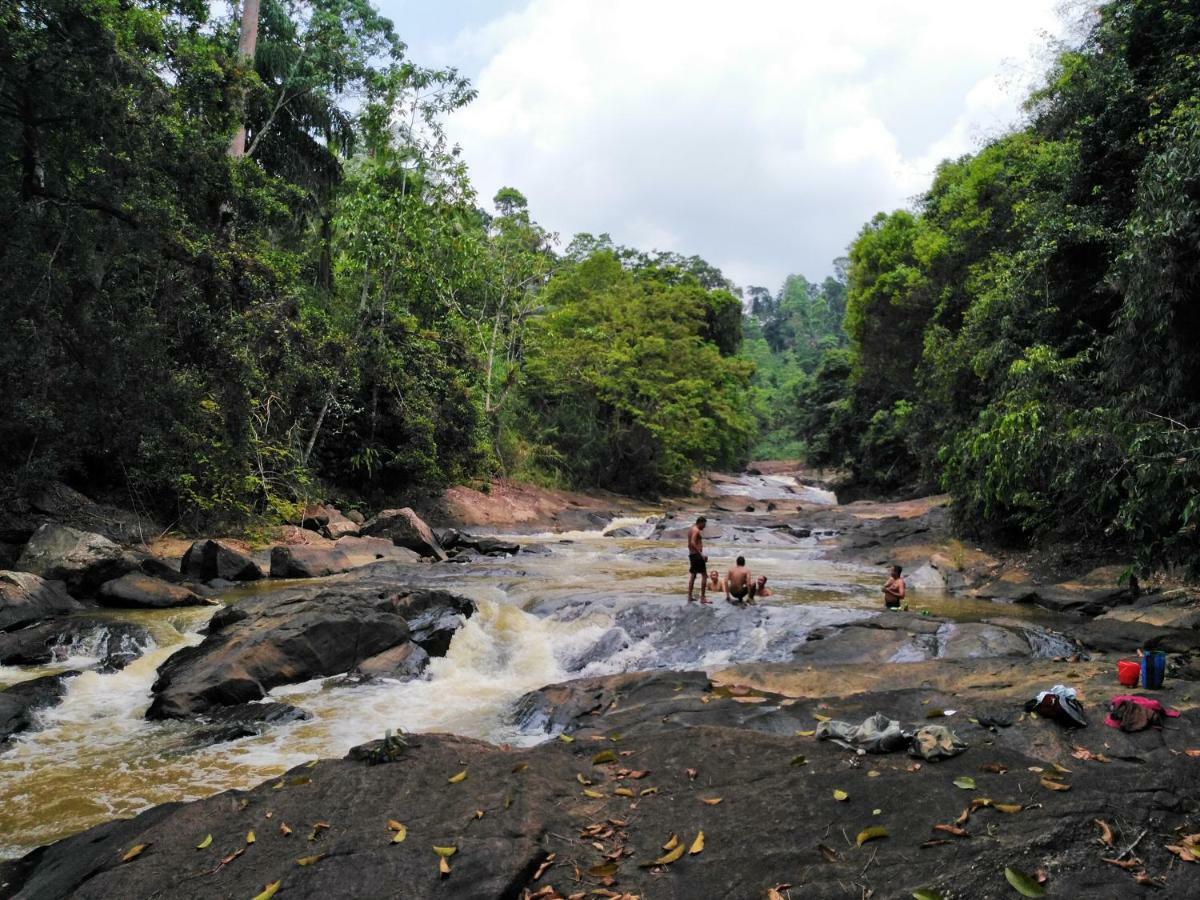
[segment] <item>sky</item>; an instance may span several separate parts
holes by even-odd
[[[620,244],[701,255],[739,284],[777,288],[790,272],[819,281],[875,212],[909,206],[928,184],[939,161],[966,153],[1020,123],[1020,101],[1047,68],[1051,39],[1063,34],[1058,0],[838,0],[490,0],[377,0],[420,65],[455,65],[475,83],[479,97],[446,124],[451,138],[460,144],[482,202],[500,187],[511,184],[528,196],[532,216],[566,243],[575,232],[608,233]]]

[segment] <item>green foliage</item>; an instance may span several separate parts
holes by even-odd
[[[814,374],[833,353],[846,344],[847,338],[842,326],[846,299],[845,260],[837,260],[838,278],[829,277],[819,286],[798,275],[789,275],[776,295],[761,287],[749,287],[749,307],[743,318],[744,341],[742,355],[755,365],[751,385],[751,401],[757,423],[753,457],[765,459],[793,459],[808,455],[807,440],[814,436],[809,426],[805,398]]]
[[[889,485],[938,481],[954,495],[958,520],[967,528],[1026,540],[1050,533],[1091,541],[1122,541],[1137,550],[1141,567],[1183,564],[1200,575],[1196,522],[1197,444],[1200,422],[1200,316],[1195,300],[1200,274],[1200,68],[1194,49],[1200,40],[1200,14],[1192,6],[1161,0],[1118,0],[1105,4],[1083,46],[1062,51],[1044,86],[1029,99],[1030,127],[994,141],[974,155],[943,164],[915,211],[876,216],[852,246],[846,323],[854,358],[840,392],[810,384],[800,392],[812,458],[845,461],[861,480]]]
[[[63,478],[89,491],[129,496],[185,526],[235,525],[291,515],[304,502],[331,489],[348,499],[397,494],[504,471],[565,483],[598,479],[649,490],[687,484],[695,467],[738,458],[748,427],[732,391],[745,382],[746,367],[732,359],[741,342],[740,306],[723,274],[700,258],[620,248],[626,281],[600,287],[607,350],[660,369],[644,389],[606,353],[559,397],[550,421],[530,420],[542,398],[524,384],[527,363],[536,383],[570,347],[591,357],[589,333],[557,346],[550,334],[571,317],[567,288],[545,289],[559,261],[519,190],[504,187],[494,198],[495,215],[480,209],[462,161],[440,124],[475,93],[454,69],[428,70],[408,61],[394,28],[367,0],[263,0],[252,67],[236,54],[240,10],[185,0],[23,0],[0,8],[0,204],[7,235],[0,256],[0,470],[7,485]],[[575,435],[608,420],[607,448],[565,453]],[[246,128],[246,155],[230,158],[230,136]]]
[[[588,484],[635,492],[687,489],[695,469],[734,464],[743,458],[750,438],[751,418],[743,400],[750,368],[740,360],[722,354],[719,346],[708,338],[708,314],[714,305],[729,302],[691,279],[663,279],[657,268],[626,269],[613,251],[599,251],[554,275],[543,297],[547,312],[533,324],[523,395],[531,443],[554,449],[545,459],[569,484]]]

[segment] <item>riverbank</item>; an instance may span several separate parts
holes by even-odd
[[[1175,827],[1190,833],[1200,746],[1191,688],[1199,634],[1193,627],[1163,627],[1164,608],[1182,621],[1180,597],[1129,596],[1109,585],[1082,586],[1083,603],[1054,602],[1056,585],[1035,585],[1048,597],[998,596],[1021,586],[1004,561],[972,549],[958,554],[945,529],[940,497],[905,504],[840,504],[821,487],[784,473],[713,477],[705,494],[649,508],[602,496],[556,511],[544,493],[531,492],[551,519],[475,525],[447,562],[404,557],[304,581],[262,580],[216,590],[227,611],[208,636],[212,609],[105,612],[110,623],[143,625],[155,643],[119,671],[86,670],[0,754],[6,856],[115,817],[139,817],[100,826],[0,868],[0,895],[253,896],[275,880],[292,896],[335,895],[356,879],[404,878],[413,896],[556,897],[595,889],[645,896],[765,896],[777,884],[793,884],[792,896],[908,896],[904,891],[934,884],[945,896],[1009,896],[1003,866],[1049,869],[1051,896],[1122,896],[1140,890],[1131,873],[1095,858],[1087,815],[1100,816],[1103,787],[1116,828],[1148,830],[1134,854],[1149,877],[1182,896],[1186,865],[1165,848]],[[345,608],[398,593],[440,590],[469,602],[443,643],[411,673],[411,650],[374,678],[337,658],[323,670],[278,677],[255,670],[261,701],[231,710],[290,707],[303,717],[239,723],[239,733],[211,719],[147,722],[143,714],[168,690],[174,704],[206,695],[212,671],[246,633],[279,643],[283,611]],[[935,721],[949,725],[970,748],[959,757],[919,768],[903,755],[864,759],[808,734],[824,716],[858,722],[877,710],[912,729]],[[707,542],[714,566],[741,552],[776,586],[776,596],[751,609],[687,606],[679,536],[697,511],[710,517]],[[1165,730],[1126,735],[1100,724],[1117,660],[1146,642],[1172,652],[1168,689],[1154,694],[1182,712]],[[1023,702],[1058,682],[1077,688],[1091,721],[1083,732],[1024,715]],[[978,798],[1027,806],[1020,814],[975,813],[983,822],[972,838],[918,832],[938,824],[949,799]],[[911,612],[880,615],[879,565],[901,557],[914,578]],[[179,700],[180,680],[158,685],[163,666],[182,646],[214,662]],[[705,830],[706,848],[684,860],[641,869],[673,832]],[[400,765],[368,766],[353,747],[404,729]],[[584,831],[615,817],[629,853],[604,861]],[[890,835],[859,847],[835,843],[878,820]],[[439,880],[430,841],[457,847],[450,876]],[[1043,788],[1039,777],[1056,765],[1072,769],[1068,791]],[[992,733],[978,724],[980,710],[1009,712],[1012,725]],[[63,670],[66,666],[1,668],[11,681]],[[410,836],[392,846],[387,818],[404,823]],[[995,752],[1013,776],[979,772]],[[427,511],[439,542],[454,522]],[[617,763],[590,763],[601,749],[613,749]],[[707,806],[693,796],[700,788],[723,797]],[[976,792],[949,783],[957,777],[975,778]],[[1078,746],[1111,761],[1072,757]],[[373,834],[385,803],[383,844]],[[588,875],[594,866],[619,865],[608,875]]]

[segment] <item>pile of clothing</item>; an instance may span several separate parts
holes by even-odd
[[[1174,718],[1180,715],[1178,711],[1164,707],[1158,700],[1135,695],[1119,695],[1111,698],[1108,703],[1109,713],[1105,720],[1106,725],[1128,732],[1138,732],[1152,727],[1162,728],[1167,718]]]
[[[844,747],[861,752],[881,754],[907,750],[909,754],[932,762],[958,755],[967,749],[967,745],[951,729],[938,725],[927,725],[912,731],[905,731],[899,722],[877,712],[858,725],[838,720],[822,721],[816,729],[816,739],[830,740]]]
[[[1038,715],[1068,727],[1087,727],[1088,721],[1074,689],[1059,684],[1046,691],[1042,691],[1033,699],[1025,703],[1025,712],[1036,712]]]

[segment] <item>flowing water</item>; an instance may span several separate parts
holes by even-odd
[[[823,559],[821,540],[764,529],[717,528],[706,542],[713,563],[725,568],[739,552],[776,588],[775,596],[750,609],[685,603],[686,560],[679,540],[652,540],[653,524],[643,516],[613,521],[605,531],[627,529],[614,538],[600,531],[519,536],[513,539],[544,553],[466,563],[413,566],[407,584],[441,587],[474,598],[479,609],[456,634],[445,657],[433,660],[423,680],[349,685],[328,678],[278,689],[270,695],[311,712],[312,718],[232,742],[197,748],[190,724],[149,722],[143,718],[158,665],[183,646],[198,643],[212,608],[147,612],[109,612],[112,618],[138,622],[150,632],[154,646],[120,672],[87,671],[71,680],[62,704],[37,713],[39,728],[16,736],[0,754],[0,858],[14,856],[80,829],[163,802],[192,799],[233,787],[248,787],[314,757],[334,757],[389,730],[452,732],[498,742],[535,743],[547,735],[522,733],[508,718],[513,702],[527,691],[568,678],[653,667],[716,669],[735,662],[785,659],[811,628],[861,619],[878,612],[878,573]],[[52,668],[0,668],[0,685],[95,663],[96,647],[78,646]],[[997,614],[996,606],[913,592],[913,603],[968,619]],[[228,603],[253,592],[277,589],[279,582],[229,593]]]

